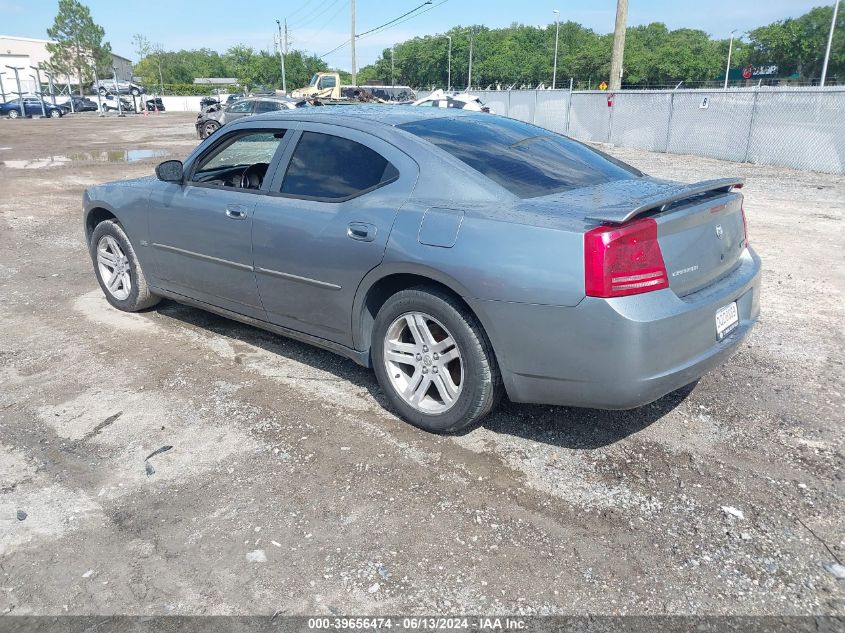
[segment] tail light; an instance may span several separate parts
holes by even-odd
[[[667,288],[669,284],[664,261],[657,237],[657,224],[652,218],[643,218],[626,224],[614,226],[603,225],[589,231],[584,235],[585,277],[585,288],[587,296],[604,297],[615,297],[637,294]]]
[[[741,210],[742,217],[744,230],[744,245],[747,247],[749,243],[748,236],[748,228],[746,215],[744,211],[744,206]]]

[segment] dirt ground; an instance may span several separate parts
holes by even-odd
[[[479,427],[458,436],[436,437],[407,426],[386,409],[373,374],[338,356],[170,302],[137,316],[121,313],[106,305],[94,277],[81,226],[81,194],[89,184],[150,174],[160,157],[141,158],[132,149],[181,159],[196,143],[190,113],[125,118],[77,115],[60,120],[0,121],[0,614],[323,614],[360,613],[845,614],[845,537],[843,409],[845,177],[616,148],[604,149],[653,175],[689,181],[737,174],[747,177],[745,192],[751,242],[763,259],[762,317],[753,334],[733,361],[703,378],[692,392],[676,393],[638,411],[614,412],[506,404]],[[166,445],[173,448],[151,458],[145,470],[145,456]]]

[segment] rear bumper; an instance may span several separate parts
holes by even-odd
[[[736,351],[759,316],[760,260],[750,248],[743,253],[738,269],[702,291],[680,298],[670,289],[639,295],[610,299],[586,298],[575,307],[564,307],[477,300],[473,306],[483,323],[494,347],[509,397],[512,401],[609,409],[626,409],[644,405],[695,381],[707,372],[723,363]],[[715,312],[733,301],[737,301],[740,325],[721,342],[716,339]]]

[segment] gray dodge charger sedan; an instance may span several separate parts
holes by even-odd
[[[144,310],[166,297],[331,350],[373,369],[392,406],[405,420],[433,432],[455,431],[489,414],[503,393],[513,401],[617,409],[637,407],[687,385],[729,358],[749,331],[759,314],[760,261],[748,244],[740,179],[709,180],[690,185],[656,179],[571,139],[516,120],[462,111],[378,106],[347,106],[281,111],[236,121],[200,144],[185,160],[160,163],[155,176],[94,186],[84,194],[84,227],[97,278],[111,306],[127,311]]]

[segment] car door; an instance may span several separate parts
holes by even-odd
[[[154,189],[149,201],[149,231],[156,276],[165,289],[197,299],[215,306],[257,318],[266,318],[258,294],[253,268],[251,244],[255,206],[267,191],[285,139],[285,129],[250,126],[223,134],[187,165],[183,183],[161,183]],[[251,183],[254,188],[244,188],[241,178],[246,168],[258,165],[259,172],[267,169],[260,182]]]
[[[29,98],[24,98],[24,104],[25,112],[27,116],[38,115],[42,115],[42,109],[40,100]]]
[[[351,309],[357,287],[365,274],[381,262],[395,216],[412,191],[419,173],[416,163],[393,145],[363,132],[339,126],[303,122],[286,147],[269,193],[256,204],[253,238],[253,256],[261,301],[272,323],[351,346]]]

